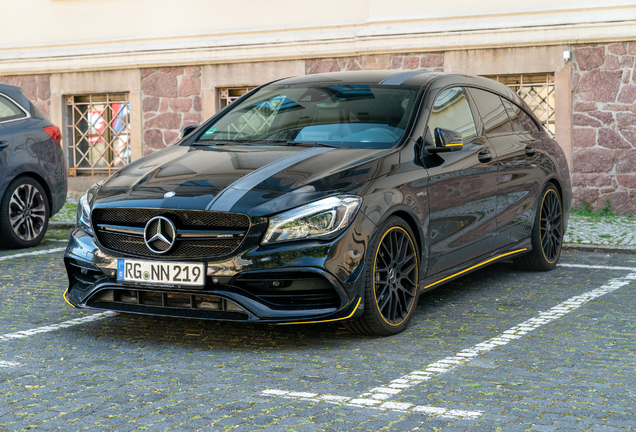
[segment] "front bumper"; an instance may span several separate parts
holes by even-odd
[[[143,314],[234,321],[247,321],[284,324],[337,321],[356,317],[363,312],[362,294],[364,290],[364,256],[373,225],[361,212],[350,228],[338,238],[330,242],[297,242],[264,247],[258,245],[244,250],[234,257],[219,262],[207,261],[206,285],[201,289],[181,289],[138,283],[123,283],[116,280],[117,258],[152,259],[136,256],[128,256],[105,251],[97,245],[93,237],[80,229],[73,230],[64,260],[69,278],[69,287],[64,296],[65,300],[74,307],[101,309]]]

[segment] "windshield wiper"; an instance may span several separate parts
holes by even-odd
[[[230,142],[226,142],[218,141],[220,142],[213,141],[209,141],[207,142],[194,142],[189,145],[194,146],[218,146],[229,145],[234,144]]]
[[[287,141],[285,145],[290,146],[294,146],[298,145],[303,146],[327,147],[332,148],[350,148],[346,146],[335,145],[319,142],[297,141]]]

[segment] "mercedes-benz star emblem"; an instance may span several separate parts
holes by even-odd
[[[165,217],[161,216],[156,216],[148,221],[144,230],[144,238],[146,245],[150,251],[159,254],[164,254],[171,250],[175,243],[176,237],[176,229],[173,223]]]

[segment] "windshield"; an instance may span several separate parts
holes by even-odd
[[[400,140],[409,121],[417,93],[417,88],[349,84],[343,85],[264,87],[244,101],[235,103],[227,108],[228,112],[211,125],[197,141],[206,143],[225,142],[284,144],[292,145],[305,143],[358,148],[390,148]]]

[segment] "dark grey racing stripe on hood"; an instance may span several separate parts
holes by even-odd
[[[258,169],[242,177],[219,193],[207,206],[206,210],[222,211],[229,212],[234,205],[239,200],[254,187],[281,171],[286,169],[302,161],[323,153],[333,150],[335,148],[313,147],[306,150],[298,152],[273,162]]]

